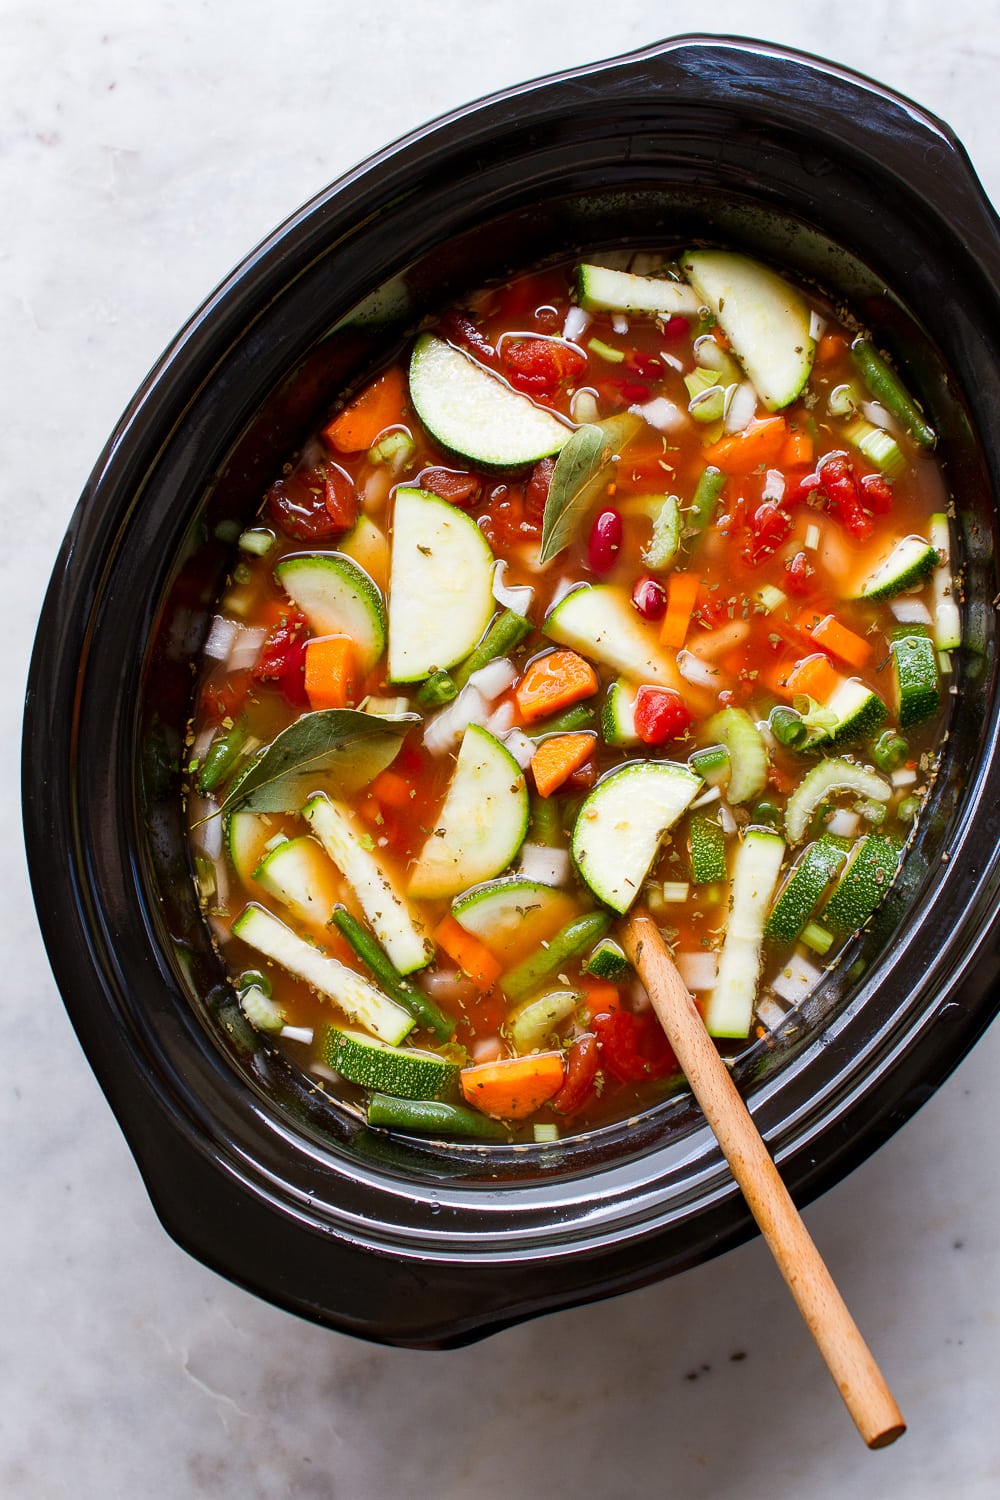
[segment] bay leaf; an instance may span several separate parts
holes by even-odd
[[[395,759],[407,730],[420,719],[415,715],[379,716],[352,709],[333,709],[308,712],[280,732],[230,789],[219,811],[225,814],[239,810],[266,812],[297,812],[311,793],[322,790],[327,780],[336,796],[349,796],[366,785]]]
[[[552,476],[543,516],[540,562],[546,563],[568,545],[576,529],[611,477],[612,462],[634,438],[644,425],[642,418],[629,411],[594,423],[584,424],[575,431],[560,451]]]

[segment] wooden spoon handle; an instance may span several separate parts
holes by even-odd
[[[739,1186],[862,1437],[870,1448],[886,1447],[905,1432],[905,1423],[894,1399],[789,1194],[719,1054],[653,920],[640,908],[634,908],[622,927],[625,950],[641,978],[692,1091],[715,1134]]]

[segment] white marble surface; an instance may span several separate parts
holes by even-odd
[[[17,547],[3,556],[1,836],[8,855],[2,923],[4,1067],[0,1073],[0,1268],[0,1494],[25,1500],[155,1497],[356,1497],[377,1500],[416,1490],[456,1500],[563,1495],[582,1500],[640,1496],[983,1500],[1000,1494],[998,1311],[1000,1189],[995,1168],[1000,1032],[995,1029],[915,1120],[870,1162],[808,1211],[807,1220],[895,1389],[911,1429],[894,1449],[869,1455],[859,1442],[759,1242],[673,1281],[591,1308],[549,1317],[457,1354],[421,1354],[372,1348],[299,1322],[232,1287],[179,1251],[158,1226],[128,1152],[70,1031],[36,934],[22,861],[16,791],[20,704],[33,624],[58,543],[89,468],[128,397],[178,325],[239,257],[278,220],[358,158],[432,115],[495,88],[692,29],[691,7],[591,0],[544,6],[533,0],[425,0],[418,5],[203,0],[202,4],[0,0],[0,518]],[[761,36],[814,50],[881,77],[946,117],[962,135],[991,195],[1000,202],[1000,146],[994,129],[1000,20],[977,0],[802,3],[718,0],[702,18],[720,32]]]

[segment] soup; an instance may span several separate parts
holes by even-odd
[[[247,1018],[369,1124],[459,1138],[545,1141],[631,1116],[680,1085],[676,1063],[614,929],[637,901],[654,915],[718,1045],[731,1050],[774,1027],[808,993],[886,894],[934,774],[958,629],[946,506],[932,428],[873,342],[817,295],[733,251],[683,250],[673,256],[614,256],[530,273],[476,294],[428,327],[366,386],[339,397],[326,423],[273,481],[249,525],[206,643],[190,736],[187,807],[200,896]]]

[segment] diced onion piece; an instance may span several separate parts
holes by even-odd
[[[507,585],[504,580],[508,565],[505,560],[498,560],[494,567],[492,587],[493,597],[503,606],[523,616],[527,616],[534,598],[534,589],[527,585]]]
[[[765,477],[765,481],[761,494],[762,501],[780,502],[783,498],[785,491],[785,478],[781,471],[776,469],[767,469]]]
[[[821,539],[821,530],[818,524],[810,522],[807,526],[804,539],[804,545],[806,549],[816,551],[819,547]]]
[[[718,670],[708,662],[702,660],[691,651],[683,649],[677,653],[677,666],[682,678],[693,685],[711,687],[718,686]]]
[[[786,1010],[771,997],[765,996],[758,1001],[756,1008],[756,1013],[758,1021],[769,1030],[774,1030],[785,1020]]]
[[[516,682],[518,674],[512,662],[507,658],[499,658],[489,662],[469,677],[469,685],[475,688],[487,703],[491,703]]]
[[[684,364],[682,360],[675,355],[663,350],[659,350],[659,357],[663,362],[679,373],[684,371]]]
[[[841,808],[835,810],[828,820],[826,826],[827,831],[836,837],[853,838],[857,836],[860,825],[860,818],[858,814],[847,809]]]
[[[738,826],[732,810],[726,802],[720,800],[719,819],[720,825],[722,826],[724,833],[730,835],[736,832]]]
[[[488,716],[487,706],[482,696],[475,687],[468,683],[453,701],[428,720],[425,726],[423,739],[426,747],[432,755],[442,755],[456,750],[465,730],[473,723],[483,726]]]
[[[920,599],[902,598],[891,601],[890,608],[893,615],[900,623],[911,624],[919,624],[930,626],[932,622],[932,618],[929,608]]]
[[[530,765],[531,760],[537,747],[535,743],[520,729],[512,728],[504,737],[504,745],[522,770],[526,770]]]
[[[812,310],[810,316],[810,337],[814,343],[818,342],[822,336],[826,326],[826,321],[816,310]]]
[[[790,1005],[798,1004],[814,987],[821,977],[822,971],[800,954],[793,953],[773,981],[771,987],[775,994]]]
[[[216,728],[213,724],[201,731],[192,745],[189,758],[199,764],[204,758],[216,734]]]
[[[724,421],[725,431],[731,434],[744,431],[756,414],[757,406],[757,394],[752,384],[748,381],[743,381],[735,389],[729,402]]]
[[[302,1043],[308,1045],[312,1044],[314,1036],[314,1028],[286,1025],[281,1028],[280,1035],[282,1040]]]
[[[667,433],[674,432],[688,421],[688,415],[681,407],[661,396],[644,403],[631,406],[628,410],[633,414],[639,416],[649,425],[658,431]]]
[[[900,428],[886,408],[877,401],[866,401],[861,404],[861,412],[864,417],[875,426],[896,436],[901,434]]]
[[[227,658],[227,670],[235,672],[253,667],[257,660],[267,635],[266,627],[252,627],[238,626],[238,632]]]
[[[506,734],[514,725],[517,715],[516,707],[512,702],[508,701],[498,705],[490,715],[484,726],[490,733],[499,738]]]
[[[629,320],[623,313],[615,313],[611,319],[613,331],[619,335],[623,335],[629,333]]]
[[[571,305],[567,312],[562,331],[562,337],[567,340],[574,341],[579,339],[589,326],[592,320],[592,315],[584,309],[575,305]]]
[[[597,421],[600,413],[597,392],[588,387],[582,387],[575,392],[571,400],[570,409],[570,415],[572,420],[578,423],[593,423]]]
[[[665,903],[672,904],[681,904],[687,902],[690,892],[690,883],[682,881],[665,881],[662,886],[662,898]]]
[[[712,991],[716,984],[718,968],[718,954],[710,950],[696,950],[689,952],[678,952],[675,957],[676,966],[687,989],[695,993]]]
[[[202,649],[205,656],[213,660],[224,661],[228,656],[240,627],[237,621],[221,616],[215,616]]]
[[[911,786],[915,784],[918,778],[918,774],[915,768],[903,767],[890,774],[890,780],[894,788],[903,788]]]
[[[546,885],[561,886],[569,881],[571,870],[569,850],[525,843],[521,846],[518,874],[528,880],[534,880]]]

